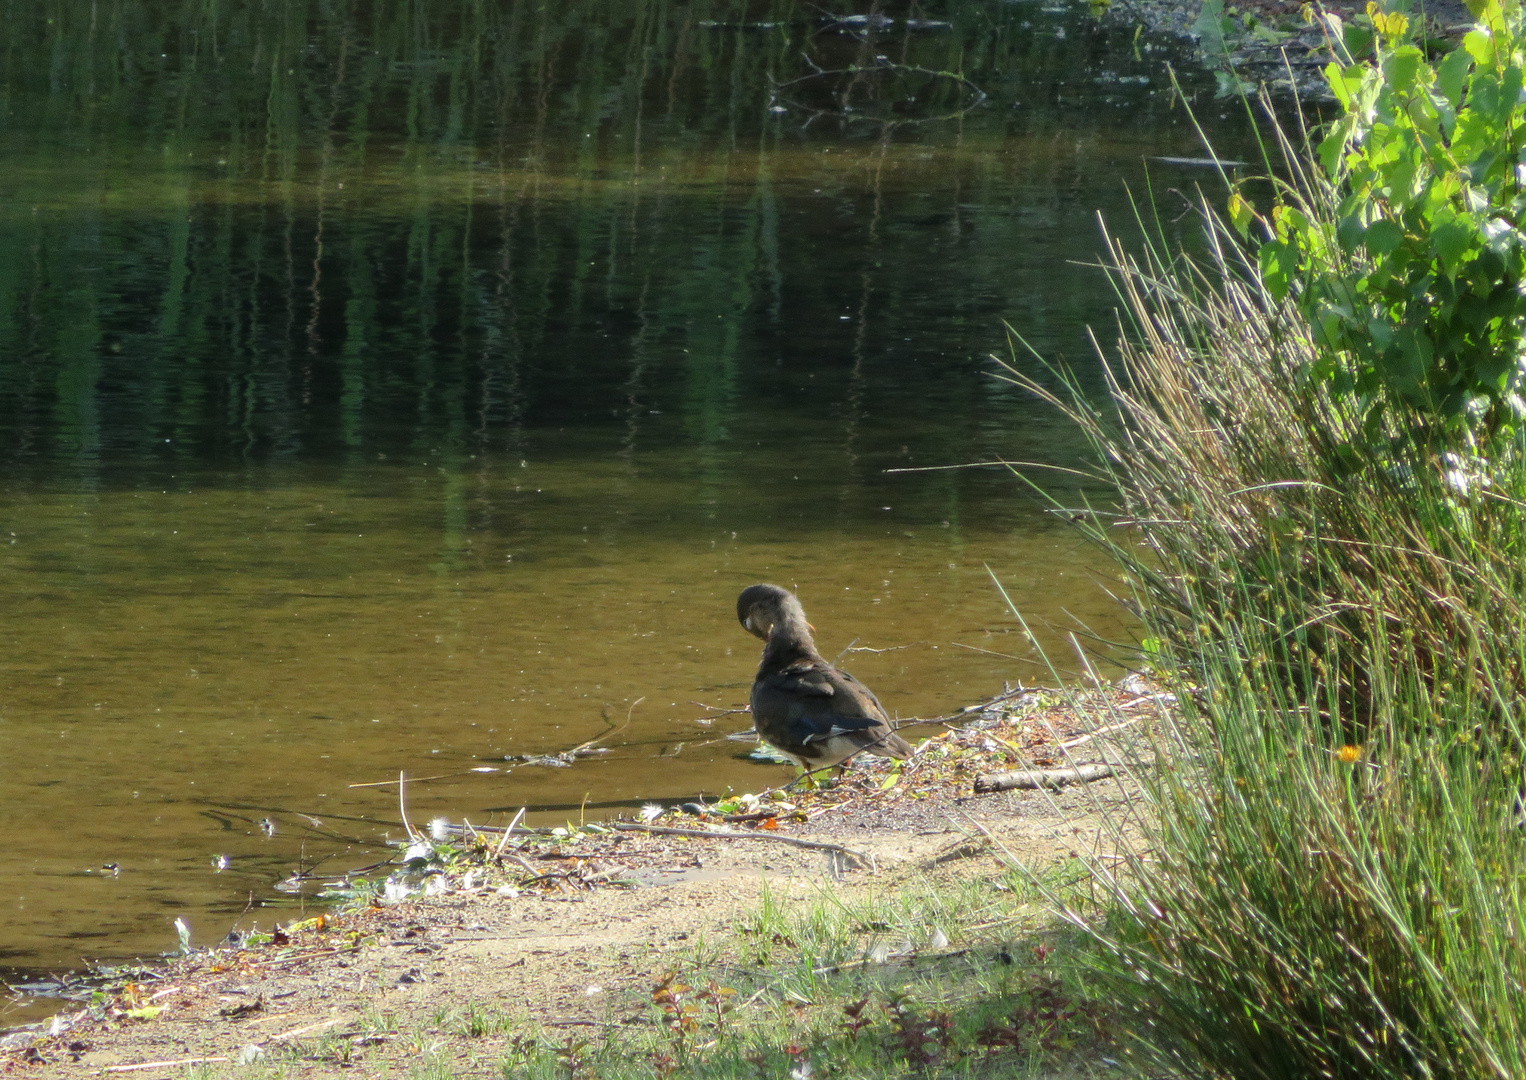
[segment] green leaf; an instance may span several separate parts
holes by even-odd
[[[1346,68],[1337,63],[1332,62],[1325,67],[1324,72],[1326,80],[1335,96],[1343,108],[1349,108],[1356,85],[1360,82],[1361,72],[1355,68]]]
[[[1369,252],[1380,257],[1388,255],[1397,249],[1404,239],[1404,232],[1397,223],[1387,219],[1380,219],[1369,225],[1363,237],[1363,243]]]
[[[1407,94],[1414,92],[1417,75],[1423,62],[1423,57],[1419,50],[1413,46],[1405,46],[1395,50],[1384,60],[1383,67],[1384,76],[1390,87],[1399,92]]]
[[[1455,109],[1461,102],[1465,82],[1473,60],[1466,48],[1457,48],[1447,55],[1437,67],[1437,88],[1450,105]]]
[[[1479,66],[1490,66],[1494,63],[1495,49],[1491,36],[1477,30],[1472,30],[1463,37],[1463,47]]]
[[[1321,164],[1327,175],[1336,176],[1340,168],[1342,155],[1346,144],[1345,133],[1337,128],[1320,143],[1317,152]]]
[[[1253,208],[1238,191],[1231,193],[1228,203],[1227,211],[1232,224],[1242,238],[1248,237],[1249,228],[1255,217]]]
[[[1341,249],[1349,254],[1354,252],[1362,244],[1364,235],[1366,231],[1366,225],[1359,214],[1353,213],[1343,217],[1337,222],[1336,236]]]
[[[1431,245],[1438,255],[1448,273],[1453,274],[1477,242],[1477,235],[1464,219],[1454,215],[1432,226]]]
[[[1288,271],[1289,251],[1287,245],[1276,241],[1270,241],[1263,245],[1258,255],[1258,261],[1263,284],[1277,301],[1285,299],[1290,290],[1290,275]]]
[[[1200,46],[1205,54],[1216,59],[1222,57],[1227,51],[1223,30],[1224,8],[1222,0],[1203,0],[1199,15],[1193,26],[1194,32],[1199,36]]]

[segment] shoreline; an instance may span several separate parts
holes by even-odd
[[[407,884],[385,885],[348,907],[229,945],[148,966],[99,990],[93,1003],[0,1035],[0,1076],[179,1075],[191,1065],[233,1069],[344,1035],[350,1054],[381,1065],[397,1061],[396,1033],[442,1009],[462,1011],[481,1001],[519,1001],[526,1022],[582,1024],[619,991],[628,997],[688,957],[687,941],[733,939],[739,922],[771,895],[868,894],[949,873],[1000,873],[1003,849],[1034,867],[1070,856],[1082,820],[1094,832],[1095,799],[1113,797],[1114,783],[975,795],[975,777],[1016,767],[1041,769],[1126,756],[1125,732],[1097,733],[1124,720],[1126,728],[1146,719],[1163,699],[1135,679],[1091,693],[1021,690],[966,711],[963,723],[920,742],[916,756],[903,768],[875,759],[823,792],[740,797],[711,804],[700,817],[673,807],[644,821],[508,832],[435,827],[436,839],[417,838]],[[387,1039],[368,1029],[367,1009],[383,1006],[401,1016]]]
[[[1295,0],[1211,0],[1222,12],[1217,20],[1206,16],[1203,0],[1110,0],[1106,17],[1121,20],[1150,32],[1167,34],[1195,42],[1198,66],[1218,74],[1221,97],[1228,97],[1243,92],[1253,96],[1262,85],[1276,98],[1295,96],[1300,103],[1317,106],[1336,103],[1322,72],[1332,58],[1321,22],[1314,14],[1315,6]],[[1439,37],[1458,38],[1474,21],[1461,0],[1434,0],[1421,6],[1432,29]],[[1316,7],[1347,22],[1365,14],[1367,0],[1322,0]]]

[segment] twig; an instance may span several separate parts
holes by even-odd
[[[1138,717],[1128,721],[1107,726],[1059,744],[1062,749],[1069,749],[1111,732],[1121,730],[1142,722],[1147,717]]]
[[[332,1026],[350,1018],[347,1017],[336,1017],[324,1021],[303,1027],[289,1030],[271,1037],[269,1041],[274,1042],[283,1041],[313,1031]]]
[[[950,644],[956,647],[964,648],[968,650],[983,654],[1037,665],[1038,662],[1021,657],[978,647],[968,645],[958,642],[951,642]]]
[[[495,851],[495,858],[501,857],[508,840],[514,829],[524,817],[526,813],[526,807],[522,807],[503,831],[502,837]]]
[[[442,779],[448,779],[480,773],[506,771],[491,767],[477,767],[472,769],[445,774],[440,774],[429,776],[412,778],[410,782],[419,783]],[[346,786],[350,788],[365,788],[389,786],[395,785],[398,781],[392,780],[375,782],[351,783]]]
[[[710,839],[771,841],[808,849],[834,852],[856,861],[862,866],[871,866],[871,858],[866,854],[835,844],[763,832],[740,832],[713,830],[686,829],[615,821],[608,824],[618,831],[637,831],[661,835],[676,835]]]
[[[519,863],[531,877],[534,880],[540,880],[548,875],[535,868],[521,855],[515,853],[510,857],[515,861]]]
[[[1035,688],[1019,684],[984,702],[965,706],[950,713],[927,719],[912,717],[899,720],[896,725],[898,729],[904,727],[921,724],[941,724],[955,730],[965,730],[952,722],[983,711],[1007,701],[1022,694],[1032,692]]]
[[[157,1061],[126,1065],[105,1066],[103,1071],[107,1073],[121,1073],[146,1070],[209,1063],[226,1063],[232,1060],[226,1056],[211,1056]]]
[[[713,714],[705,719],[717,719],[723,716],[737,714],[746,714],[750,712],[750,705],[739,708],[728,708],[710,705],[696,700],[691,700],[690,703],[708,711]]]
[[[300,954],[281,957],[266,961],[250,961],[248,967],[256,969],[272,968],[328,956],[350,954],[359,950],[354,946],[346,946],[338,948],[328,948]]]
[[[633,701],[630,706],[624,723],[617,725],[611,724],[609,730],[602,734],[558,755],[551,755],[565,759],[569,759],[590,751],[601,742],[624,729],[630,725],[634,708],[645,700],[645,695]]]
[[[406,771],[400,771],[397,783],[399,794],[400,813],[405,830],[410,842],[417,842],[420,838],[409,822],[406,809]]]
[[[920,951],[915,949],[885,954],[883,958],[870,956],[813,969],[812,975],[821,975],[830,974],[853,968],[874,964],[888,963],[894,960],[903,960],[909,958],[943,959],[965,955],[973,951],[975,947],[960,947],[937,951]]]
[[[1040,770],[1024,770],[980,775],[975,778],[974,793],[987,793],[1019,789],[1056,788],[1074,782],[1088,782],[1112,776],[1114,772],[1113,765],[1105,763],[1094,763],[1071,768]]]

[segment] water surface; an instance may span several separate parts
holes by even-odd
[[[0,39],[0,597],[0,829],[0,962],[23,974],[171,949],[178,916],[209,944],[239,919],[269,925],[277,884],[299,865],[357,866],[399,830],[395,788],[349,786],[414,775],[410,814],[498,821],[525,805],[543,820],[779,782],[788,775],[722,738],[746,717],[709,715],[744,703],[758,650],[733,617],[737,591],[764,579],[799,589],[827,655],[842,658],[900,717],[933,716],[1046,674],[991,582],[997,576],[1065,666],[1076,626],[1121,639],[1129,630],[1096,583],[1108,573],[1010,472],[935,467],[1005,459],[1075,466],[1082,451],[1062,421],[989,374],[1008,321],[1046,354],[1090,370],[1086,325],[1109,326],[1111,297],[1096,270],[1096,212],[1125,223],[1152,156],[1198,154],[1197,135],[1166,89],[1174,47],[1092,19],[1084,5],[962,2],[917,5],[912,16],[944,25],[864,34],[821,25],[817,6],[776,3],[209,5],[194,14],[120,0],[8,6]],[[601,755],[564,770],[513,761],[566,749],[625,722]],[[1235,118],[1190,86],[1223,151],[1244,153]],[[1156,164],[1148,174],[1162,193],[1212,179]],[[1071,491],[1068,475],[1029,469],[1032,479]]]

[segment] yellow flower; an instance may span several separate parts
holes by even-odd
[[[1340,747],[1336,753],[1336,755],[1341,762],[1348,764],[1352,764],[1358,761],[1361,755],[1361,746],[1347,744]]]

